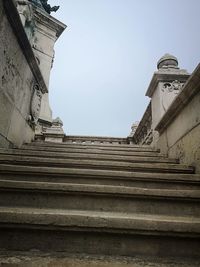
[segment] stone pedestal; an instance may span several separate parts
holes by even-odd
[[[61,143],[63,142],[63,139],[65,135],[62,127],[63,125],[63,123],[59,117],[57,117],[54,121],[53,119],[52,126],[50,127],[45,129],[45,131],[43,131],[44,141],[48,142]]]
[[[153,138],[155,144],[157,137],[158,139],[158,134],[154,130],[176,97],[181,91],[185,83],[190,76],[188,72],[178,67],[178,62],[177,58],[169,54],[165,54],[158,62],[157,65],[158,71],[155,72],[153,76],[146,94],[147,97],[148,95],[151,99],[152,122]]]

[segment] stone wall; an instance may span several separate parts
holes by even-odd
[[[45,91],[43,79],[37,65],[37,62],[34,56],[24,30],[14,2],[11,0],[3,1],[5,0],[0,0],[0,57],[1,61],[0,68],[0,147],[7,147],[13,145],[20,146],[25,142],[30,142],[34,137],[34,126],[31,122],[31,112],[32,100],[36,83],[39,88],[43,88]]]
[[[157,147],[160,148],[162,153],[166,154],[170,157],[176,158],[180,159],[180,162],[189,165],[196,167],[196,172],[200,174],[200,64],[193,73],[181,92],[171,105],[169,109],[161,120],[156,129],[159,131],[159,137]]]

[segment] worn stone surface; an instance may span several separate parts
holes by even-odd
[[[195,166],[198,173],[200,173],[200,137],[199,139],[200,133],[200,93],[198,93],[188,104],[176,117],[168,127],[164,131],[160,136],[158,140],[158,146],[163,153],[167,153],[170,157],[174,157],[179,158],[182,163],[189,165]]]
[[[3,135],[5,140],[8,135],[9,127],[10,127],[11,119],[13,112],[14,107],[12,103],[9,99],[1,87],[0,90],[0,132],[3,138]],[[3,140],[2,141],[3,143]]]
[[[2,7],[1,11],[0,30],[0,38],[1,42],[0,49],[0,56],[1,60],[0,71],[0,123],[1,145],[4,146],[9,143],[12,143],[19,146],[24,142],[30,142],[33,138],[34,133],[28,123],[27,119],[30,113],[30,107],[32,91],[32,85],[35,81],[32,72],[24,55],[20,47],[16,37],[8,20],[3,7]],[[3,2],[1,1],[1,7]]]
[[[1,159],[2,163],[12,163],[14,160],[16,164],[26,165],[49,166],[49,164],[52,166],[68,167],[81,168],[104,169],[121,170],[132,171],[157,172],[180,173],[194,173],[194,169],[185,165],[174,164],[172,163],[154,162],[154,165],[150,162],[126,162],[107,160],[100,160],[86,159],[82,158],[82,159],[75,158],[69,159],[57,159],[55,160],[51,158],[50,159],[44,158],[30,157],[32,158],[26,157],[26,158],[8,157],[4,156],[5,160]]]
[[[45,129],[45,131],[43,131],[43,134],[46,142],[62,143],[64,138],[64,132],[62,127],[63,125],[63,123],[59,117],[58,117],[52,121],[52,126]]]
[[[37,252],[30,252],[25,254],[15,253],[5,254],[1,253],[0,258],[0,266],[3,267],[200,267],[200,261],[193,259],[184,259],[171,258],[167,259],[159,258],[141,258],[119,257],[97,256],[76,254],[72,255],[66,255],[66,253],[62,254],[62,253],[53,255],[36,253]]]
[[[181,163],[187,164],[195,167],[196,173],[200,173],[200,143],[199,139],[200,133],[200,125],[198,125],[198,126],[191,130],[187,135],[182,138],[172,146],[173,147],[168,148],[168,154],[170,157],[174,157],[179,158]]]
[[[1,195],[0,200],[0,249],[9,251],[18,250],[27,252],[35,249],[45,252],[53,252],[80,253],[106,255],[148,256],[161,257],[198,257],[200,253],[199,188],[199,177],[189,173],[192,169],[184,167],[181,171],[182,165],[169,163],[165,173],[161,173],[164,164],[149,162],[144,156],[144,152],[158,154],[158,151],[146,146],[121,145],[117,144],[109,145],[58,144],[42,143],[38,142],[33,145],[24,145],[23,149],[11,151],[25,151],[24,155],[11,155],[1,154],[0,167],[2,180],[0,182]],[[131,166],[129,162],[113,161],[112,152],[128,154],[138,152],[145,162],[141,161],[140,168],[134,171],[125,171],[125,166]],[[77,148],[82,153],[99,153],[109,155],[106,160],[99,159],[95,161],[82,158],[76,159],[77,165],[75,169],[73,165],[74,160],[68,158],[63,158],[63,153],[69,151],[73,154]],[[137,186],[130,184],[122,185],[111,181],[117,177],[123,180],[138,180],[141,184]],[[44,157],[40,155],[34,156],[33,151],[44,151],[51,154]],[[180,176],[175,175],[178,167],[181,172]],[[179,188],[173,188],[174,182],[179,184]],[[52,154],[57,151],[56,161]],[[110,179],[110,184],[104,183],[106,179]],[[102,178],[101,185],[95,182]],[[166,183],[171,184],[171,188],[165,187]],[[152,185],[144,180],[153,181]],[[51,264],[55,264],[60,264],[57,260]],[[84,267],[85,262],[80,262]],[[92,167],[92,161],[96,168]],[[15,175],[14,180],[11,175]],[[25,154],[29,151],[30,155]]]

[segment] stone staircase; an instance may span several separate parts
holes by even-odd
[[[168,257],[200,257],[200,176],[194,173],[194,168],[178,164],[178,160],[165,158],[156,150],[148,146],[142,146],[119,144],[93,144],[32,142],[19,149],[0,150],[0,251],[30,251],[79,253],[109,255]]]

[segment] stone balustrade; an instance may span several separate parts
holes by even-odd
[[[152,121],[151,102],[150,102],[141,120],[138,125],[134,134],[133,135],[133,143],[137,144],[144,145],[144,144],[149,145],[151,144],[153,139],[152,122]]]
[[[63,140],[64,143],[84,144],[108,144],[106,145],[113,144],[120,145],[124,144],[128,144],[130,143],[128,139],[129,138],[124,138],[110,137],[106,137],[88,136],[74,136],[66,135]]]

